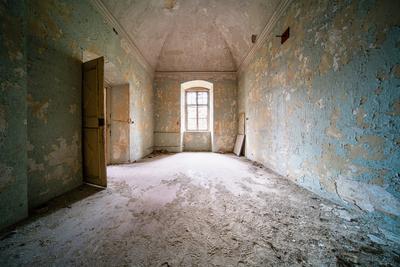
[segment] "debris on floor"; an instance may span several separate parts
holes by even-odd
[[[244,159],[227,154],[197,153],[178,153],[180,154],[154,155],[137,163],[108,167],[108,186],[106,190],[86,194],[85,198],[74,198],[67,208],[53,209],[48,213],[31,219],[19,226],[14,234],[0,241],[0,266],[66,266],[262,266],[396,266],[400,260],[400,245],[385,239],[377,227],[369,223],[362,213],[346,209],[323,199],[301,188],[290,181]],[[77,189],[73,194],[85,194]],[[64,208],[66,201],[60,200]]]

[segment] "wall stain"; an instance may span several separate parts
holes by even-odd
[[[238,112],[246,112],[246,156],[252,160],[258,161],[277,172],[288,177],[303,186],[325,197],[344,204],[369,211],[371,218],[378,220],[382,228],[399,235],[400,190],[397,180],[400,161],[399,139],[400,139],[399,99],[400,95],[399,62],[400,17],[396,13],[400,8],[400,2],[386,1],[324,1],[302,0],[293,2],[276,24],[274,32],[280,32],[290,25],[293,34],[283,46],[274,38],[268,39],[255,54],[249,65],[239,72],[238,85]]]
[[[32,112],[35,117],[45,123],[47,123],[48,117],[48,112],[49,102],[47,101],[39,102],[41,101],[35,101],[32,96],[32,95],[28,94],[27,99],[28,106]]]

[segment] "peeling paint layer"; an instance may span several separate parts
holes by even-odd
[[[400,235],[400,185],[399,181],[400,159],[400,122],[399,115],[400,84],[399,75],[400,53],[399,47],[400,33],[399,1],[324,1],[302,0],[293,2],[272,31],[278,33],[290,26],[291,36],[282,46],[277,38],[268,39],[256,53],[249,66],[239,74],[239,112],[246,112],[246,157],[260,162],[311,190],[332,200],[370,212],[370,217],[378,220],[385,231]]]
[[[81,67],[84,56],[89,54],[105,57],[107,62],[105,69],[106,79],[114,80],[113,73],[107,73],[109,64],[113,66],[122,74],[126,83],[130,84],[130,117],[134,122],[131,126],[129,138],[134,141],[130,150],[131,160],[136,160],[152,152],[153,141],[152,86],[152,79],[137,59],[133,58],[125,40],[121,39],[96,11],[89,1],[66,1],[44,0],[27,2],[29,12],[27,17],[28,37],[28,63],[27,73],[29,86],[27,99],[28,109],[27,125],[28,129],[28,140],[31,148],[28,152],[29,190],[29,206],[33,208],[56,196],[74,188],[82,183],[81,134]],[[17,71],[15,75],[23,75],[23,71]]]
[[[27,141],[26,124],[26,118],[27,114],[26,107],[27,88],[26,71],[26,25],[25,21],[26,15],[26,10],[25,1],[19,0],[13,1],[0,1],[0,116],[0,229],[16,222],[27,216],[27,178],[26,145]]]

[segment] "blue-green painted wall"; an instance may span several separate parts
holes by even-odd
[[[307,188],[325,197],[364,211],[379,222],[383,233],[393,238],[400,233],[400,39],[400,1],[355,1],[301,0],[293,1],[274,27],[271,36],[280,34],[289,26],[291,30],[291,37],[281,46],[279,38],[271,37],[265,41],[247,66],[239,73],[239,112],[246,112],[246,156],[261,163]]]
[[[27,179],[26,168],[27,164],[26,151],[27,134],[26,133],[26,95],[27,91],[26,80],[26,22],[25,24],[26,10],[25,1],[19,0],[13,1],[1,1],[0,4],[0,229],[13,223],[27,216]]]
[[[81,68],[83,53],[88,52],[106,57],[119,71],[130,84],[131,96],[131,115],[135,122],[131,130],[134,140],[132,158],[137,159],[151,152],[152,144],[152,123],[146,123],[152,121],[152,79],[142,66],[124,47],[120,37],[114,33],[112,28],[88,1],[74,0],[64,1],[56,0],[29,1],[28,30],[29,28],[28,45],[28,136],[29,149],[28,153],[29,201],[29,206],[34,207],[60,194],[77,186],[82,183],[81,152]],[[146,112],[142,111],[147,106]]]
[[[133,52],[126,48],[126,41],[114,32],[112,28],[88,1],[72,0],[59,0],[23,1],[0,1],[0,59],[0,152],[0,229],[27,216],[27,208],[33,208],[77,186],[82,183],[81,130],[81,69],[84,54],[104,56],[123,75],[123,79],[130,84],[130,113],[134,123],[131,127],[131,160],[136,160],[152,152],[153,140],[153,105],[152,74],[146,71]]]

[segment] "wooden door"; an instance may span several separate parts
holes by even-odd
[[[105,87],[105,91],[106,101],[105,100],[106,106],[106,165],[110,164],[111,162],[111,87],[109,86],[110,87]]]
[[[83,138],[82,142],[83,150],[83,168],[84,182],[104,187],[107,186],[105,158],[105,139],[104,96],[104,58],[102,57],[83,64],[83,76],[82,101],[83,105],[82,109],[83,125]]]

